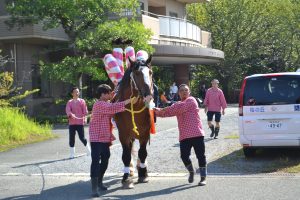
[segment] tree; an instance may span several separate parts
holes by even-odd
[[[52,64],[41,62],[43,72],[47,73],[51,78],[75,84],[79,81],[84,73],[95,79],[102,80],[108,79],[103,70],[101,58],[104,52],[111,51],[112,48],[111,41],[116,38],[122,36],[128,39],[132,39],[134,44],[138,47],[142,46],[147,49],[151,50],[150,46],[145,45],[150,38],[150,31],[146,29],[138,22],[133,20],[131,21],[124,20],[112,21],[107,18],[113,13],[120,18],[124,10],[136,11],[137,0],[81,0],[72,1],[68,0],[12,0],[8,2],[7,9],[11,16],[10,20],[7,23],[11,26],[17,25],[21,26],[30,23],[42,23],[45,29],[54,28],[61,26],[69,37],[68,48],[72,49],[72,55],[66,57],[60,62]]]
[[[299,47],[300,43],[299,36],[299,16],[300,2],[297,0],[292,1],[280,0],[275,1],[271,0],[251,1],[253,0],[214,0],[205,4],[193,4],[187,7],[188,18],[200,26],[212,32],[212,46],[225,52],[225,61],[219,65],[211,67],[209,70],[213,72],[221,82],[223,86],[224,93],[228,96],[230,90],[240,87],[240,83],[245,76],[255,73],[260,73],[284,71],[294,71],[299,65]]]

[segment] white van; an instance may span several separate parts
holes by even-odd
[[[254,156],[257,148],[266,147],[300,147],[300,72],[290,72],[266,74],[256,74],[245,78],[241,89],[239,103],[239,134],[240,142],[243,147],[244,155],[248,157]]]

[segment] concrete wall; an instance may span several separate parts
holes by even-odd
[[[171,11],[172,12],[177,13],[179,19],[180,18],[185,18],[185,4],[172,0],[166,0],[166,15],[169,16]]]
[[[159,15],[166,15],[166,8],[164,7],[153,7],[149,6],[148,11],[149,9],[149,12]]]
[[[43,28],[42,24],[26,25],[20,29],[16,28],[10,29],[8,27],[4,22],[10,18],[2,16],[1,18],[0,16],[0,40],[4,40],[26,38],[35,38],[47,40],[49,40],[68,41],[68,37],[65,33],[63,29],[60,27],[61,28],[50,29],[45,31]]]

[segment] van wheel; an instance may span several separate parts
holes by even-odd
[[[255,148],[243,147],[243,151],[246,158],[250,158],[255,156],[256,152],[256,149]]]

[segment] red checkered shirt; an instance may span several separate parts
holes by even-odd
[[[199,110],[197,102],[195,98],[190,96],[186,100],[178,102],[170,106],[163,109],[159,110],[156,112],[157,116],[162,117],[168,117],[175,116],[177,117],[179,132],[179,141],[189,138],[204,136],[204,131],[202,127],[202,123],[199,114],[198,115]]]
[[[98,100],[93,106],[91,119],[89,127],[89,132],[90,142],[99,142],[108,143],[114,140],[115,139],[112,133],[112,128],[111,119],[114,114],[125,110],[125,104],[124,102],[112,103],[107,102]]]

